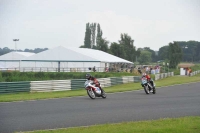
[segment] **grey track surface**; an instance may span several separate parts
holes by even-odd
[[[130,121],[149,120],[163,118],[170,118],[188,116],[200,116],[200,83],[195,83],[159,88],[157,90],[157,94],[152,94],[146,95],[143,90],[121,93],[107,94],[107,99],[98,98],[92,101],[88,96],[80,97],[67,98],[32,101],[18,102],[4,103],[0,103],[0,133],[5,133],[23,131],[28,131],[45,129],[66,128],[68,127],[85,126],[97,124],[112,123],[117,123],[126,121]]]

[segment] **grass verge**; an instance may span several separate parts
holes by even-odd
[[[34,100],[43,99],[56,98],[60,98],[78,96],[82,96],[87,95],[86,91],[84,89],[80,89],[78,90],[67,91],[53,92],[48,92],[30,93],[25,93],[7,94],[1,94],[0,97],[0,102],[8,102],[17,101]],[[155,82],[157,87],[173,85],[178,84],[188,83],[193,82],[200,82],[200,74],[198,74],[198,75],[190,77],[186,76],[179,76],[169,77]],[[106,88],[104,88],[107,93],[119,92],[135,90],[142,89],[140,83],[126,83],[128,84],[123,84],[110,87]]]
[[[55,133],[80,133],[78,132],[85,133],[111,133],[109,132],[116,133],[199,133],[200,131],[200,118],[198,115],[197,117],[191,116],[192,117],[173,118],[168,118],[156,120],[147,121],[131,122],[126,122],[114,124],[109,124],[97,125],[86,127],[79,127],[63,129],[50,130],[46,130],[34,131],[30,133],[50,133],[48,132]]]

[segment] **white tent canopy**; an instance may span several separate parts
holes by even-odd
[[[6,69],[4,68],[9,69],[19,68],[20,62],[21,60],[25,58],[35,54],[36,53],[24,52],[13,52],[15,51],[8,53],[0,56],[0,68],[2,69]]]
[[[134,64],[131,62],[126,60],[113,55],[107,53],[99,50],[90,49],[86,48],[75,48],[69,47],[71,48],[67,48],[73,50],[73,51],[77,51],[77,52],[83,55],[87,55],[94,58],[99,61],[101,62],[116,63],[116,62],[123,63],[127,63]]]
[[[6,54],[0,56],[0,61],[6,61],[11,60],[9,61],[15,60],[13,61],[20,60],[21,60],[25,58],[35,54],[36,53],[24,52],[16,52],[12,51],[14,52],[10,52]]]
[[[77,48],[69,47],[59,46],[52,49],[47,50],[31,56],[24,58],[21,62],[21,70],[19,71],[24,71],[24,68],[29,68],[31,69],[26,71],[57,71],[57,69],[63,69],[63,72],[66,67],[69,71],[85,71],[89,69],[87,68],[91,68],[95,67],[102,70],[98,70],[101,71],[105,71],[105,67],[109,67],[110,63],[117,63],[130,64],[134,64],[131,62],[123,59],[107,53],[99,50],[90,49],[86,48]]]
[[[44,51],[33,56],[27,58],[23,60],[26,61],[59,61],[76,62],[113,62],[128,63],[133,64],[132,62],[128,61],[110,54],[107,53],[99,50],[90,49],[86,48],[80,48],[70,47],[58,46],[58,47],[45,51]]]

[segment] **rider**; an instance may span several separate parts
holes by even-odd
[[[96,87],[99,87],[102,93],[102,90],[99,82],[96,78],[91,75],[92,74],[87,73],[86,76],[87,81],[88,80],[92,80]]]
[[[154,83],[150,76],[151,75],[149,75],[145,73],[144,74],[143,72],[142,77],[146,77],[148,82],[150,82],[153,87],[154,85]]]

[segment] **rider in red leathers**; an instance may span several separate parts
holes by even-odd
[[[95,86],[100,88],[101,92],[102,92],[102,91],[99,81],[94,77],[90,74],[88,74],[90,73],[86,74],[86,79],[88,80],[92,80],[94,82],[92,83],[96,85]]]
[[[151,75],[149,75],[145,73],[144,74],[143,72],[142,77],[146,77],[148,82],[150,82],[153,87],[154,87],[154,83],[150,76]]]

